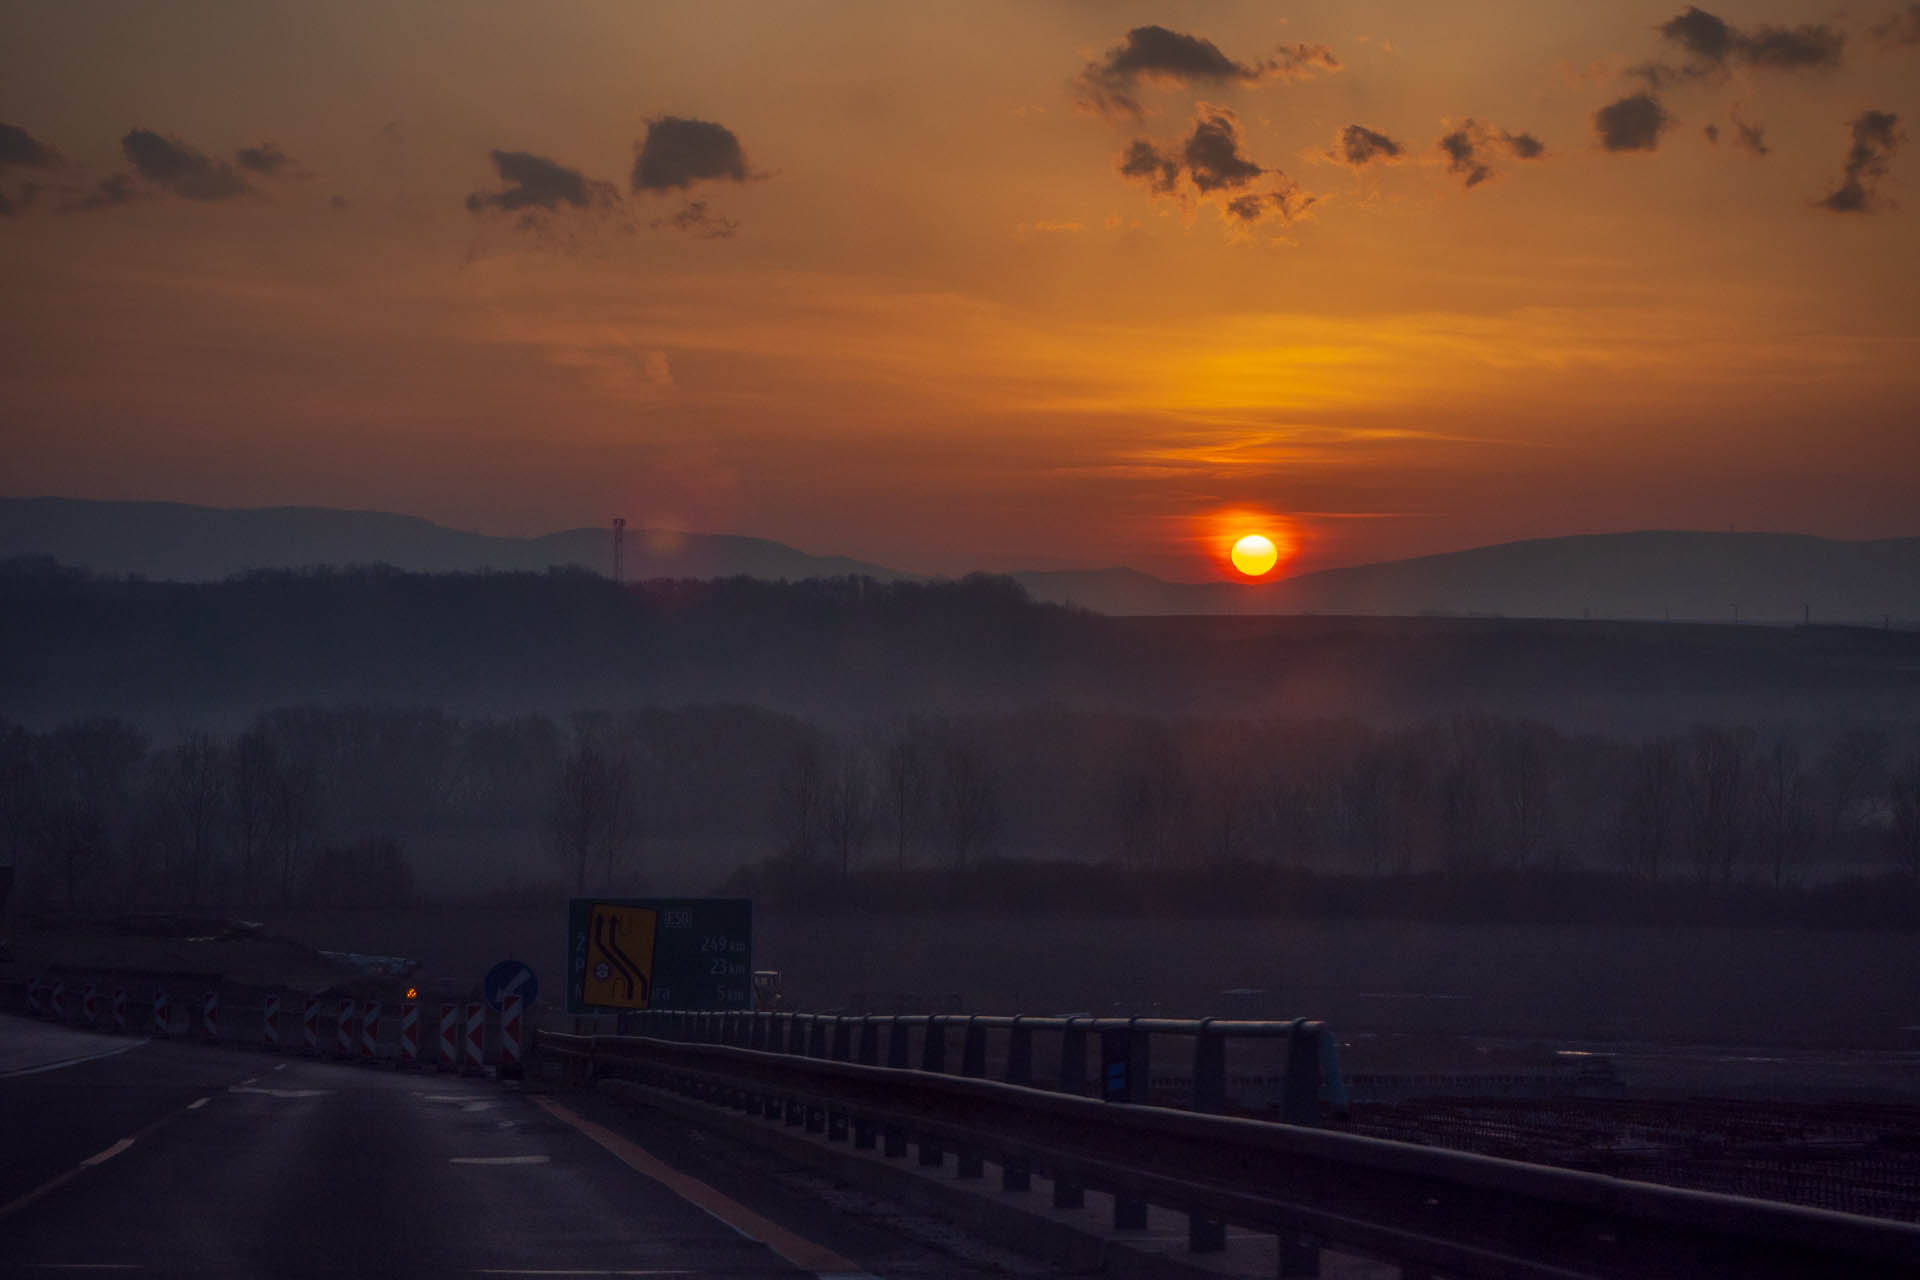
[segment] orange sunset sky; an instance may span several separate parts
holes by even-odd
[[[1173,578],[1219,577],[1229,511],[1297,538],[1293,571],[1561,533],[1649,528],[1789,529],[1849,538],[1920,534],[1920,154],[1920,4],[1428,3],[296,3],[21,3],[0,12],[0,494],[384,508],[505,535],[605,522],[749,534],[924,572],[1126,564]]]

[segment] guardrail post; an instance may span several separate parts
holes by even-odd
[[[1225,1037],[1213,1029],[1214,1018],[1202,1019],[1194,1038],[1191,1110],[1204,1114],[1218,1114],[1225,1110],[1226,1096]],[[1225,1247],[1225,1222],[1197,1210],[1190,1210],[1189,1215],[1189,1251],[1196,1253],[1221,1252]]]
[[[806,1056],[813,1058],[823,1058],[827,1056],[829,1034],[828,1015],[815,1015],[810,1019],[806,1047]],[[805,1110],[805,1132],[812,1134],[825,1133],[827,1126],[827,1113],[825,1108],[809,1104]]]
[[[1068,1018],[1061,1032],[1061,1043],[1058,1088],[1060,1092],[1077,1096],[1085,1094],[1087,1067],[1087,1032],[1080,1019]],[[1084,1186],[1077,1177],[1063,1173],[1056,1173],[1053,1184],[1053,1204],[1055,1208],[1080,1208],[1084,1206]]]
[[[852,1047],[852,1020],[845,1016],[834,1016],[832,1026],[830,1057],[836,1061],[844,1062],[850,1060]],[[829,1111],[827,1118],[827,1137],[830,1142],[844,1142],[848,1140],[849,1118],[845,1111]]]
[[[986,1028],[980,1025],[976,1016],[968,1016],[964,1029],[960,1075],[970,1078],[983,1078],[986,1073]],[[984,1155],[980,1147],[962,1144],[956,1150],[957,1176],[962,1179],[977,1179],[984,1176]]]
[[[864,1065],[879,1066],[879,1025],[871,1015],[863,1015],[858,1018],[858,1034],[855,1060]],[[871,1150],[875,1148],[877,1130],[872,1121],[864,1116],[858,1115],[853,1118],[853,1144],[856,1150]]]
[[[1125,1025],[1105,1028],[1101,1033],[1102,1076],[1100,1097],[1108,1103],[1135,1104],[1147,1102],[1149,1078],[1149,1034],[1136,1028],[1137,1019],[1129,1019]],[[1143,1230],[1147,1223],[1147,1206],[1144,1201],[1115,1192],[1113,1199],[1113,1224],[1116,1230]]]
[[[931,1014],[927,1016],[923,1041],[921,1069],[929,1073],[944,1074],[946,1070],[946,1049],[947,1015]],[[923,1167],[936,1167],[944,1163],[944,1150],[938,1139],[924,1133],[917,1135],[919,1149],[918,1164]]]
[[[1319,1121],[1320,1053],[1318,1037],[1322,1029],[1304,1019],[1295,1019],[1286,1042],[1287,1061],[1282,1096],[1281,1119],[1283,1123],[1317,1127]],[[1283,1277],[1320,1275],[1320,1250],[1312,1238],[1296,1232],[1284,1232],[1279,1237],[1279,1274]]]
[[[766,1051],[768,1047],[768,1038],[772,1014],[767,1011],[756,1011],[750,1015],[748,1048],[758,1051]]]
[[[1021,1016],[1015,1016],[1008,1033],[1008,1048],[1004,1078],[1007,1084],[1031,1087],[1032,1083],[1032,1028],[1023,1024]],[[1002,1159],[1002,1192],[1024,1192],[1030,1190],[1031,1184],[1030,1166],[1023,1160],[1009,1156]]]
[[[887,1064],[888,1068],[905,1069],[909,1066],[909,1048],[910,1026],[897,1015],[889,1018],[888,1055]],[[892,1158],[903,1158],[907,1152],[907,1136],[903,1127],[891,1123],[883,1127],[883,1155]]]

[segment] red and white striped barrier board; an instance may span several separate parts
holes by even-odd
[[[478,1002],[469,1002],[466,1009],[465,1065],[480,1069],[484,1063],[484,1049],[485,1005]]]
[[[459,1052],[458,1045],[459,1005],[452,1003],[441,1003],[440,1008],[440,1044],[437,1067],[442,1070],[455,1070],[458,1065]]]
[[[280,1016],[280,997],[276,994],[268,994],[264,1000],[263,1023],[263,1042],[267,1048],[278,1048],[280,1044],[279,1020]]]
[[[523,998],[517,994],[504,995],[502,1004],[500,1066],[503,1073],[517,1073],[521,1065],[521,1046],[523,1015]]]
[[[419,1007],[416,1003],[408,1002],[402,1005],[399,1030],[399,1058],[402,1065],[411,1066],[418,1064],[420,1044]]]
[[[171,999],[163,989],[155,992],[152,1009],[152,1032],[161,1037],[170,1037],[173,1017]]]
[[[128,1030],[127,1012],[128,996],[124,988],[116,988],[113,994],[111,1004],[111,1014],[112,1028],[116,1033],[125,1034]]]
[[[371,1062],[377,1055],[377,1038],[381,1007],[377,1001],[365,1001],[362,1011],[361,1057]]]
[[[53,982],[49,998],[51,1016],[57,1021],[65,1019],[64,997],[66,989],[64,981],[57,979]]]
[[[355,1002],[349,998],[341,1001],[337,1022],[337,1047],[340,1054],[349,1057],[353,1055],[355,1042],[354,1033],[354,1022]]]
[[[218,993],[210,991],[205,994],[202,1007],[203,1027],[205,1037],[209,1042],[218,1041]]]
[[[317,997],[307,997],[304,1002],[302,1021],[303,1047],[307,1054],[318,1054],[320,1001]]]
[[[89,983],[83,988],[80,1005],[81,1020],[89,1026],[97,1025],[99,1021],[99,1007],[97,985]]]

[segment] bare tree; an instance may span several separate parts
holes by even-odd
[[[1909,876],[1920,877],[1920,748],[1908,754],[1897,768],[1890,773],[1888,788],[1892,819],[1888,833],[1890,850],[1897,865]]]
[[[1692,754],[1685,792],[1691,857],[1698,879],[1731,883],[1744,851],[1746,802],[1751,784],[1748,747],[1745,735],[1722,727],[1701,726],[1692,733]]]
[[[1682,780],[1678,745],[1664,737],[1643,743],[1632,750],[1627,768],[1626,788],[1621,814],[1620,857],[1629,870],[1650,880],[1658,880],[1671,855],[1681,806]]]
[[[1757,818],[1759,843],[1766,856],[1773,883],[1780,886],[1803,859],[1811,828],[1806,781],[1801,771],[1799,750],[1786,737],[1777,737],[1755,761],[1753,795]]]
[[[940,817],[945,846],[954,867],[963,869],[977,859],[1001,833],[1003,820],[996,781],[984,763],[967,747],[956,745],[947,749],[940,793]]]
[[[633,841],[638,818],[629,773],[624,762],[610,757],[594,742],[583,735],[565,761],[550,802],[547,818],[548,833],[554,855],[572,875],[577,894],[587,894],[591,877],[598,869],[602,885],[610,883],[617,865]]]
[[[209,887],[210,875],[218,855],[218,840],[225,793],[220,744],[208,733],[195,732],[165,754],[158,766],[158,801],[161,808],[163,877],[176,901],[200,902]]]
[[[814,862],[818,858],[827,804],[827,781],[819,743],[809,736],[793,753],[780,779],[774,799],[773,818],[782,857],[802,865]]]
[[[827,783],[823,813],[823,831],[829,850],[836,856],[843,882],[864,853],[875,824],[875,800],[871,777],[864,754],[852,743],[838,751],[834,769]]]
[[[914,722],[906,722],[897,727],[886,740],[881,757],[881,801],[894,846],[897,867],[904,868],[911,840],[923,817],[926,804],[927,770],[924,736]]]
[[[280,760],[272,742],[262,727],[256,726],[239,736],[229,751],[229,778],[227,816],[233,850],[245,902],[257,902],[264,889],[281,777]]]

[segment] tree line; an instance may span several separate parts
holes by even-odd
[[[935,906],[981,878],[1023,888],[1032,906],[1082,907],[1101,895],[1088,884],[1127,884],[1120,900],[1232,901],[1277,875],[1366,884],[1414,878],[1460,884],[1600,875],[1642,886],[1788,891],[1883,874],[1920,880],[1920,735],[1881,726],[1774,729],[1713,725],[1635,739],[1566,731],[1535,720],[1465,712],[1392,727],[1331,720],[1167,718],[1048,708],[1002,715],[885,717],[848,727],[740,704],[461,719],[436,709],[287,707],[262,714],[236,733],[186,730],[160,741],[122,718],[87,718],[42,731],[0,720],[0,855],[17,867],[18,895],[32,906],[67,909],[396,905],[425,897],[738,889],[777,899]]]

